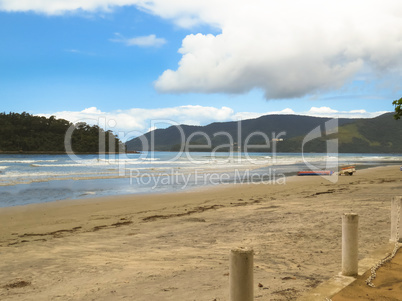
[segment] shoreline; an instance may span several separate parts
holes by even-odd
[[[135,300],[228,300],[228,255],[231,247],[248,246],[255,249],[255,295],[263,299],[293,300],[339,272],[341,258],[340,254],[341,216],[344,212],[357,212],[361,217],[359,250],[361,259],[389,239],[389,208],[392,195],[402,195],[402,173],[396,165],[360,170],[354,176],[340,176],[337,183],[332,183],[321,177],[288,177],[285,185],[233,184],[173,193],[100,197],[0,208],[0,248],[4,259],[0,264],[0,296],[2,300],[39,300],[46,299],[69,300],[118,300],[135,296]],[[4,287],[23,280],[30,285],[12,289]]]

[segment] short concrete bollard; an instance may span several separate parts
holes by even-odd
[[[342,274],[346,276],[357,276],[358,272],[358,215],[353,213],[345,213],[342,217]]]
[[[252,249],[246,248],[237,248],[231,250],[230,255],[230,269],[229,273],[230,283],[230,301],[253,301],[254,297],[253,276],[253,257],[254,253]]]
[[[392,199],[391,204],[391,236],[390,241],[393,242],[402,242],[401,228],[402,218],[402,198],[401,196],[397,196]],[[397,231],[398,233],[398,239],[397,236]],[[398,218],[398,214],[399,212],[399,216]]]

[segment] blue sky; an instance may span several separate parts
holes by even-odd
[[[269,113],[293,113],[323,116],[371,117],[393,109],[391,101],[401,97],[402,20],[395,12],[402,11],[402,6],[396,1],[357,1],[353,5],[341,0],[324,7],[313,1],[284,1],[279,4],[275,1],[252,0],[248,2],[240,1],[157,0],[144,2],[139,0],[96,0],[84,1],[50,0],[26,1],[0,0],[0,89],[1,111],[28,112],[35,114],[52,115],[72,121],[100,116],[118,121],[117,127],[126,130],[145,131],[149,129],[151,119],[170,119],[179,123],[204,124],[211,122],[253,117]]]

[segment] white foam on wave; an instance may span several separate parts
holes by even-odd
[[[31,164],[32,167],[78,167],[89,166],[93,166],[93,164],[75,163],[69,163],[65,164]],[[111,164],[106,164],[109,165]]]
[[[100,166],[98,167],[114,165],[118,164],[118,160],[109,159],[111,160],[103,159],[90,159],[88,160],[80,160],[66,161],[62,163],[52,164],[31,164],[31,166],[38,167],[93,167]]]
[[[383,161],[385,162],[390,161],[402,161],[402,156],[386,155],[380,156],[382,155],[376,156],[362,156],[364,155],[360,156],[340,157],[341,160],[345,160],[364,161],[374,161],[372,162]]]
[[[8,159],[6,160],[0,160],[0,163],[20,163],[25,164],[23,163],[29,164],[41,162],[56,162],[59,160],[20,160]]]
[[[190,161],[123,161],[119,163],[121,164],[132,165],[169,165],[173,164],[180,165],[186,165],[194,163]]]
[[[8,166],[0,166],[0,170],[4,170],[10,167]]]
[[[61,171],[57,172],[25,172],[19,171],[7,172],[7,174],[0,174],[0,178],[26,178],[47,177],[52,177],[50,178],[59,177],[75,176],[86,175],[103,175],[114,174],[118,173],[118,170],[103,170],[105,171],[93,172],[95,171],[87,172],[64,172]]]

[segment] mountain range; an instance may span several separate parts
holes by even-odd
[[[248,151],[272,152],[275,146],[277,152],[326,152],[328,140],[337,139],[339,152],[346,153],[402,153],[402,122],[393,119],[393,113],[387,113],[377,117],[365,119],[345,118],[337,119],[338,126],[332,134],[326,131],[325,124],[333,122],[331,118],[326,118],[296,115],[268,115],[257,118],[240,121],[222,122],[217,122],[204,126],[192,126],[188,125],[172,126],[165,129],[157,129],[126,142],[127,151],[142,151],[146,150],[167,151],[177,151],[184,148],[183,141],[187,142],[188,150],[193,151],[227,151],[231,150],[238,151],[244,151],[246,146]],[[303,143],[307,135],[314,130],[315,136],[310,141]]]

